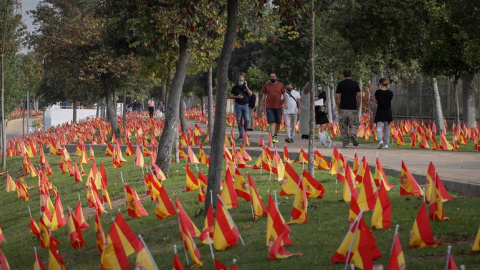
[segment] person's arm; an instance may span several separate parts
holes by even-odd
[[[247,91],[249,97],[250,96],[252,95],[252,92],[249,88],[247,83],[245,81],[245,87]]]
[[[266,111],[265,110],[265,107],[266,93],[263,93],[262,91],[262,96],[261,101],[259,105],[261,113],[262,112]]]
[[[298,105],[298,109],[297,114],[299,114],[300,116],[301,110],[301,98],[299,98],[301,97],[297,98]]]
[[[335,95],[335,99],[337,110],[340,110],[340,101],[341,95],[340,93],[336,93]]]
[[[240,98],[240,94],[236,95],[235,96],[234,91],[233,88],[230,94],[230,98],[232,99],[236,99]]]
[[[361,96],[362,98],[361,92],[357,92],[356,96],[357,98],[357,108],[360,109],[361,103]]]

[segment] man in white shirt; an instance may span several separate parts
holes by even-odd
[[[293,139],[295,134],[295,129],[297,120],[297,116],[300,114],[300,110],[299,110],[301,103],[300,93],[293,89],[293,84],[290,82],[286,82],[286,103],[287,107],[284,110],[286,128],[287,134],[287,138],[284,140],[288,143],[294,143]]]

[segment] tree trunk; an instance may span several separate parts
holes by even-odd
[[[208,113],[208,128],[209,140],[211,144],[214,123],[213,112],[213,102],[214,104],[213,97],[213,69],[210,65],[208,72],[208,106],[207,111],[208,109],[207,115]]]
[[[2,127],[2,170],[5,171],[6,167],[6,132],[5,111],[5,104],[4,100],[5,84],[5,75],[4,58],[5,56],[4,47],[3,47],[1,55],[0,54],[1,60],[1,105],[2,109],[1,113]]]
[[[363,82],[362,78],[359,78],[358,82],[360,89],[361,93],[360,104],[360,108],[358,108],[358,113],[359,123],[361,120],[361,116],[363,113]],[[368,113],[369,113],[368,109],[367,112]]]
[[[205,212],[207,212],[211,201],[213,201],[213,205],[216,210],[217,195],[220,193],[220,180],[223,162],[223,152],[225,133],[226,111],[228,92],[228,71],[231,55],[236,37],[236,33],[238,20],[238,0],[227,0],[227,27],[224,41],[221,53],[218,60],[217,77],[217,84],[216,107],[214,127],[214,131],[212,135],[210,156],[211,160],[208,173],[207,197],[205,203]]]
[[[123,108],[122,123],[124,131],[126,130],[127,114],[126,116],[127,111],[126,106],[127,106],[126,101],[127,103],[127,91],[125,87],[123,95]],[[125,131],[125,135],[126,135],[126,133]]]
[[[315,11],[314,0],[310,0],[310,20],[311,18],[310,33],[310,85],[312,86],[312,90],[310,96],[310,129],[309,133],[308,156],[308,172],[312,175],[314,175],[314,150],[315,128],[315,96],[316,91],[315,82]]]
[[[455,75],[453,85],[453,89],[455,97],[455,118],[457,129],[460,124],[460,117],[459,113],[460,109],[459,104],[459,99],[458,86],[459,76]]]
[[[338,123],[338,110],[336,109],[335,94],[335,85],[333,79],[333,75],[334,74],[330,73],[329,81],[331,88],[331,96],[332,100],[331,105],[332,115],[333,121]]]
[[[159,99],[160,97],[160,104],[159,108],[160,108],[165,104],[166,96],[166,83],[162,83],[161,88],[160,95]]]
[[[190,60],[190,55],[187,50],[188,38],[184,36],[179,36],[179,48],[175,74],[170,88],[168,92],[168,98],[165,116],[165,124],[159,143],[157,154],[156,164],[162,169],[164,173],[168,174],[170,168],[171,162],[170,162],[172,150],[172,146],[174,143],[176,133],[178,133],[178,124],[180,104],[183,86],[187,72],[188,65]]]
[[[110,78],[111,80],[111,75],[110,73],[106,73],[101,76],[106,99],[106,112],[107,120],[111,123],[112,133],[116,135],[116,136],[120,135],[119,130],[119,128],[116,116],[115,99],[114,91],[111,89]]]
[[[326,88],[326,94],[327,98],[326,105],[327,109],[328,117],[329,122],[332,123],[333,120],[332,115],[333,114],[332,107],[332,102],[334,102],[334,97],[333,99],[332,94],[330,90],[330,87],[327,83]]]
[[[445,132],[444,118],[441,103],[441,98],[439,92],[437,80],[434,76],[433,78],[432,76],[431,81],[433,93],[434,114],[434,117],[437,127]]]
[[[474,74],[465,74],[462,78],[462,86],[463,104],[463,121],[467,126],[471,127],[475,127],[476,121],[475,95],[475,89]]]
[[[181,130],[182,133],[185,134],[187,133],[187,126],[185,118],[185,112],[186,108],[184,99],[183,92],[180,99],[180,101],[179,114]]]
[[[76,104],[77,102],[75,97],[73,97],[72,110],[72,116],[73,120],[72,118],[73,123],[77,123],[77,108]]]

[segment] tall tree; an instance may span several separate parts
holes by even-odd
[[[310,21],[311,19],[310,28],[310,60],[309,58],[310,66],[310,79],[311,91],[309,103],[310,105],[310,129],[309,134],[308,157],[308,170],[311,175],[315,174],[314,173],[314,150],[315,126],[315,95],[314,95],[316,87],[315,78],[315,5],[314,0],[310,0]]]
[[[205,205],[205,212],[209,207],[212,200],[215,208],[216,208],[216,197],[220,191],[220,178],[222,169],[224,148],[227,99],[229,91],[228,88],[228,68],[235,41],[238,21],[238,14],[239,10],[238,5],[238,0],[227,0],[227,20],[225,36],[223,45],[217,65],[217,85],[216,106],[214,126],[214,132],[212,136],[210,157],[211,159],[208,174],[207,199]]]
[[[1,74],[1,104],[2,110],[1,114],[2,128],[1,127],[2,135],[1,145],[2,151],[2,169],[5,170],[6,164],[6,139],[5,106],[5,93],[6,89],[5,84],[6,62],[13,59],[19,48],[20,42],[22,35],[23,24],[21,20],[21,16],[19,11],[20,5],[19,1],[15,0],[4,0],[0,2],[0,22],[2,32],[0,57],[1,63],[0,62]]]

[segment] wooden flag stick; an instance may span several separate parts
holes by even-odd
[[[393,239],[391,247],[390,256],[391,257],[393,250],[395,241],[395,237],[398,233],[399,225],[397,224],[395,228],[394,239]]]
[[[151,253],[143,239],[141,235],[139,234],[138,236],[143,245],[147,252],[156,270],[158,270],[158,266],[156,264],[156,262],[155,262]]]
[[[28,206],[28,211],[31,218],[32,216],[30,206]]]
[[[360,224],[360,219],[361,217],[363,214],[364,209],[362,208],[357,218],[355,225],[356,225],[353,235],[352,239],[350,242],[349,249],[346,258],[345,268],[343,269],[347,270],[348,268],[350,258],[352,251],[353,246],[354,244],[355,238],[358,228]],[[358,218],[359,216],[360,218]]]
[[[189,258],[188,260],[188,256],[185,246],[184,248],[184,252],[186,257],[187,265],[190,265]],[[180,212],[177,208],[177,214],[179,223],[180,225],[181,223],[179,212]],[[180,226],[180,228],[183,232],[183,229],[181,229],[181,224]],[[183,241],[185,241],[184,239]],[[188,234],[188,231],[187,232]]]
[[[447,270],[449,269],[449,265],[451,250],[451,245],[448,245],[447,253],[446,264],[445,269]]]
[[[38,261],[38,256],[36,247],[34,247],[34,251],[35,261],[39,262]],[[37,263],[33,264],[36,266],[35,269],[36,270],[40,270],[39,264],[35,264]]]
[[[212,260],[213,261],[215,260],[213,248],[212,244],[212,240],[210,239],[210,235],[207,236],[208,241],[211,254]]]

